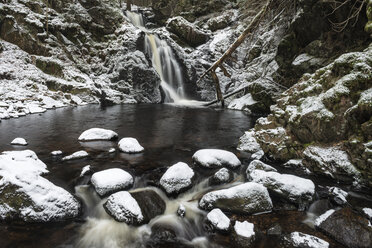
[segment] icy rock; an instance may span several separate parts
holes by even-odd
[[[272,171],[276,172],[277,170],[273,167],[262,162],[263,161],[257,160],[253,160],[248,166],[246,172],[247,176],[252,172],[255,170],[259,170],[268,171]]]
[[[248,182],[243,184],[226,189],[214,191],[208,193],[203,196],[199,203],[200,208],[208,210],[215,208],[219,208],[224,211],[228,211],[238,213],[246,214],[250,214],[262,212],[271,211],[273,206],[268,192],[266,188],[260,184],[252,182]]]
[[[247,94],[239,98],[232,100],[228,106],[229,109],[239,110],[244,111],[251,112],[250,107],[251,106],[257,103],[258,102],[254,100],[251,94]]]
[[[92,175],[91,181],[96,191],[100,196],[104,196],[110,193],[116,192],[118,191],[127,189],[132,186],[134,181],[132,176],[127,172],[121,169],[117,168],[111,168],[113,169],[109,169],[97,172]]]
[[[330,196],[332,200],[332,201],[341,206],[346,204],[347,203],[347,199],[346,198],[348,195],[348,193],[341,189],[337,187],[330,187],[328,191],[329,191]]]
[[[5,220],[21,220],[27,222],[37,222],[60,221],[78,216],[80,209],[80,204],[72,195],[65,190],[55,185],[40,175],[48,172],[44,163],[38,159],[37,155],[31,150],[20,151],[4,152],[0,155],[0,197],[2,200],[0,203],[0,219]]]
[[[254,131],[247,131],[239,140],[239,144],[237,148],[237,150],[241,151],[245,151],[251,153],[252,153],[251,159],[260,159],[263,157],[264,153],[260,145],[254,136]]]
[[[52,151],[51,154],[53,156],[57,156],[62,155],[63,152],[60,150],[55,150],[57,151]]]
[[[182,204],[180,204],[177,210],[177,215],[183,218],[184,216],[185,218],[186,213],[186,209],[184,205]]]
[[[193,170],[185,163],[181,162],[178,163],[174,165],[173,165],[169,168],[167,170],[161,178],[160,180],[160,184],[167,194],[177,194],[189,188],[192,184],[192,180],[194,176],[195,175]]]
[[[203,149],[198,151],[194,154],[192,158],[195,164],[197,164],[203,167],[210,168],[216,168],[224,166],[228,167],[233,168],[239,167],[241,164],[240,160],[238,159],[234,153],[228,151],[217,149]]]
[[[317,237],[299,232],[292,232],[290,235],[284,238],[285,243],[291,247],[300,248],[327,248],[329,247],[329,243]]]
[[[207,220],[213,227],[215,229],[219,231],[227,232],[229,230],[230,226],[230,220],[220,209],[216,208],[217,209],[214,209],[207,214]]]
[[[118,145],[120,150],[121,151],[127,153],[139,153],[143,151],[144,151],[144,149],[135,138],[124,138],[120,140]]]
[[[15,138],[11,143],[11,145],[20,145],[24,146],[28,145],[27,141],[23,138]]]
[[[81,141],[85,141],[104,140],[113,140],[117,138],[118,136],[119,135],[115,132],[114,131],[100,128],[92,128],[85,131],[79,136],[78,140]]]
[[[72,154],[68,156],[63,157],[62,160],[64,161],[78,159],[84,158],[88,156],[89,154],[85,151],[81,150],[83,151],[79,151]]]
[[[254,228],[254,224],[246,221],[242,222],[238,221],[236,221],[234,226],[234,230],[233,241],[234,241],[236,246],[241,247],[250,247],[254,240],[255,236]]]
[[[280,174],[276,172],[267,172],[260,170],[255,170],[249,174],[250,177],[254,182],[262,184],[266,187],[285,199],[291,202],[299,204],[311,202],[315,193],[315,185],[311,180],[298,177],[293,175],[285,174]]]
[[[233,180],[233,173],[229,170],[226,168],[220,168],[210,179],[210,183],[213,185],[215,185],[227,183]]]
[[[124,222],[128,224],[138,225],[142,222],[144,218],[142,214],[141,208],[139,206],[137,201],[133,198],[129,192],[125,191],[121,191],[116,193],[109,196],[104,206],[105,209],[108,214],[113,217],[116,221],[120,222]]]
[[[89,173],[91,173],[91,166],[89,165],[87,165],[83,167],[81,172],[80,177],[82,177],[88,174]]]

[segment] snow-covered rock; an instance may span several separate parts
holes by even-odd
[[[192,180],[195,174],[193,170],[185,163],[181,162],[178,163],[174,165],[173,165],[169,168],[167,170],[163,175],[160,180],[160,184],[167,194],[177,194],[189,188],[192,184]]]
[[[89,165],[87,165],[83,167],[80,174],[80,177],[82,177],[88,174],[89,173],[91,173],[91,166]]]
[[[117,150],[115,148],[111,148],[108,150],[109,153],[113,153]]]
[[[177,215],[183,218],[184,216],[185,218],[186,213],[186,209],[184,205],[182,204],[180,204],[177,210]]]
[[[79,136],[78,140],[81,141],[85,141],[104,140],[113,140],[117,138],[118,136],[119,135],[115,132],[114,131],[100,128],[92,128],[85,131]]]
[[[69,193],[65,190],[55,185],[40,175],[48,172],[45,164],[39,160],[36,154],[30,150],[24,151],[19,151],[3,152],[0,156],[0,198],[2,199],[0,203],[0,219],[5,220],[20,220],[28,222],[40,222],[57,221],[75,217],[79,214],[80,206],[79,202]]]
[[[262,212],[271,211],[273,206],[268,192],[266,188],[260,184],[252,182],[248,182],[243,184],[226,189],[214,191],[208,193],[203,196],[198,205],[203,209],[208,209],[219,208],[224,211],[229,211],[238,213],[249,214]]]
[[[110,193],[112,193],[120,190],[124,190],[132,186],[134,181],[132,176],[127,172],[121,169],[117,168],[111,168],[113,169],[109,169],[97,172],[92,175],[91,181],[96,191],[100,196],[104,196]]]
[[[292,247],[299,248],[304,248],[302,247],[311,248],[327,248],[329,247],[329,243],[317,237],[299,232],[292,232],[289,236],[284,239],[286,243]]]
[[[339,205],[345,205],[347,202],[346,196],[347,198],[348,194],[346,191],[345,191],[337,187],[330,187],[328,190],[329,193],[331,198],[333,201],[334,202]]]
[[[253,159],[260,159],[263,157],[264,153],[264,152],[254,136],[254,131],[247,131],[241,138],[240,136],[239,143],[237,149],[237,150],[241,151],[245,151],[250,153],[252,154],[251,157]]]
[[[78,151],[68,156],[63,157],[62,160],[65,161],[69,160],[78,159],[84,158],[90,155],[85,151],[81,150],[83,151]]]
[[[239,98],[232,100],[228,106],[229,109],[240,110],[250,112],[250,106],[255,104],[258,102],[254,100],[251,94],[247,94]]]
[[[133,138],[127,137],[129,138],[124,138],[120,140],[118,145],[120,150],[121,151],[127,153],[139,153],[143,151],[144,151],[144,149],[135,138]]]
[[[230,220],[220,209],[216,208],[215,208],[207,214],[207,220],[213,227],[215,229],[219,231],[228,231],[230,226]]]
[[[316,225],[314,226],[318,226],[324,221],[331,215],[336,211],[333,209],[331,209],[327,211],[321,215],[316,219],[314,224]]]
[[[370,218],[368,219],[371,219],[372,221],[372,208],[364,208],[362,209],[364,214]]]
[[[253,160],[248,166],[246,172],[247,176],[248,175],[255,170],[260,170],[267,171],[272,171],[276,172],[277,170],[273,167],[262,162],[263,161],[257,160]]]
[[[138,225],[142,222],[144,218],[142,214],[141,209],[136,200],[132,197],[130,193],[126,191],[121,191],[116,193],[109,196],[105,204],[104,203],[104,207],[108,214],[113,217],[116,221],[123,222],[130,224]]]
[[[238,221],[236,221],[234,227],[234,235],[233,239],[237,246],[242,247],[249,247],[252,243],[254,241],[255,235],[254,228],[254,224],[247,221],[242,222]]]
[[[11,143],[11,145],[20,145],[24,146],[28,145],[27,141],[23,138],[17,137],[19,138],[15,138]]]
[[[229,169],[225,168],[220,168],[210,179],[210,183],[214,185],[216,185],[231,182],[233,178],[233,174]]]
[[[57,156],[62,155],[63,152],[60,150],[55,150],[57,151],[52,151],[51,154],[53,156]]]
[[[254,182],[262,184],[269,189],[285,199],[291,202],[299,204],[311,202],[315,193],[315,185],[311,180],[298,177],[293,175],[285,174],[280,174],[276,172],[266,172],[262,170],[255,170],[249,174],[250,177]]]
[[[194,154],[192,158],[194,162],[195,163],[203,167],[210,168],[215,168],[224,166],[228,167],[233,168],[239,167],[241,164],[240,160],[238,159],[234,153],[228,151],[217,149],[203,149],[198,151]]]

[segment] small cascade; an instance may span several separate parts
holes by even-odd
[[[171,48],[166,41],[159,39],[158,35],[150,34],[144,25],[144,21],[142,15],[132,12],[126,10],[126,15],[129,19],[134,25],[142,30],[146,33],[145,46],[146,52],[152,56],[152,65],[159,75],[161,80],[161,87],[163,88],[165,95],[164,101],[168,103],[170,102],[179,103],[185,101],[185,94],[183,85],[184,85],[181,68],[177,61]]]

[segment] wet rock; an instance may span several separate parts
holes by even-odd
[[[85,131],[79,136],[78,140],[81,141],[85,141],[104,140],[113,140],[117,138],[118,136],[119,135],[115,132],[110,130],[99,128],[92,128]]]
[[[192,158],[194,163],[203,167],[208,168],[216,168],[224,166],[231,168],[235,168],[240,166],[241,164],[240,160],[236,157],[236,155],[231,152],[223,150],[217,149],[203,149],[198,151],[194,154]]]
[[[222,14],[222,15],[211,18],[207,21],[206,26],[207,26],[209,30],[213,31],[213,32],[219,29],[221,29],[225,28],[233,21],[234,17],[234,12],[232,11],[227,11]]]
[[[276,172],[267,172],[260,170],[255,170],[249,175],[253,182],[262,184],[266,187],[271,191],[281,197],[289,201],[297,204],[301,207],[303,207],[303,204],[306,204],[312,201],[315,193],[315,185],[311,180],[298,177],[293,175],[285,174],[280,174]]]
[[[267,230],[267,234],[270,235],[281,235],[282,233],[282,229],[280,225],[279,224],[275,224],[275,225]]]
[[[124,138],[120,140],[118,144],[119,148],[119,150],[125,153],[139,153],[144,151],[144,149],[135,138]]]
[[[217,185],[227,183],[233,180],[233,173],[229,170],[226,168],[222,168],[216,172],[209,180],[212,185]]]
[[[330,187],[328,191],[332,202],[336,203],[338,205],[342,206],[346,204],[347,203],[347,199],[348,193],[341,189],[337,187]]]
[[[237,247],[251,247],[252,244],[255,238],[254,225],[253,223],[250,223],[246,221],[242,222],[238,221],[237,220],[234,226],[234,234],[232,239]]]
[[[107,213],[115,219],[116,221],[123,222],[134,225],[138,225],[143,222],[144,218],[142,214],[141,208],[139,206],[137,201],[133,198],[129,192],[125,191],[121,191],[116,193],[109,196],[107,200],[104,204],[104,207]]]
[[[27,141],[23,138],[15,138],[11,143],[11,145],[19,145],[24,146],[28,145]]]
[[[272,207],[272,203],[269,195],[267,189],[263,186],[259,184],[253,182],[249,182],[236,186],[226,189],[214,191],[208,193],[203,196],[198,205],[203,209],[208,209],[219,208],[224,211],[227,211],[244,214],[249,214],[268,211],[271,211]]]
[[[31,150],[20,151],[4,152],[0,155],[0,197],[2,200],[0,203],[0,219],[10,221],[41,222],[60,221],[76,217],[80,214],[80,203],[67,191],[55,185],[40,175],[48,173],[46,165],[38,159],[37,155]]]
[[[213,229],[218,230],[216,231],[226,232],[229,230],[230,226],[230,220],[220,209],[216,208],[217,209],[214,209],[208,213],[206,218],[208,223],[212,225]]]
[[[83,151],[79,151],[72,154],[68,156],[63,157],[62,160],[65,161],[84,158],[90,155],[85,151],[81,150]]]
[[[284,238],[284,242],[286,246],[292,247],[305,248],[327,248],[329,247],[329,243],[317,237],[299,232],[292,232],[292,233]]]
[[[134,181],[132,176],[127,172],[121,169],[117,168],[111,168],[113,169],[109,169],[97,172],[92,175],[91,182],[93,185],[96,191],[101,197],[106,195],[110,193],[116,192],[120,190],[124,190],[130,188],[133,184]]]
[[[160,180],[160,184],[162,188],[166,191],[167,194],[172,195],[176,195],[186,190],[191,187],[192,183],[192,178],[193,180],[195,173],[186,163],[180,162],[174,165],[173,165],[169,168],[167,170],[163,175]]]
[[[315,172],[323,174],[339,180],[349,182],[360,175],[359,171],[350,162],[348,154],[344,151],[335,147],[326,147],[326,148],[315,146],[308,146],[303,153],[305,158],[303,162],[309,168]]]
[[[167,26],[166,26],[168,30],[176,34],[187,43],[192,46],[196,46],[200,45],[204,43],[209,39],[209,35],[205,32],[201,30],[197,27],[192,24],[182,17],[178,16],[170,19],[167,22]]]
[[[262,170],[267,172],[271,171],[276,172],[277,170],[273,167],[262,162],[263,161],[257,160],[253,160],[248,166],[246,172],[247,176],[249,176],[249,174],[255,170]]]
[[[334,212],[319,223],[317,223],[317,228],[345,246],[350,247],[366,248],[372,246],[372,228],[370,225],[368,220],[355,213],[351,208],[344,208]]]
[[[131,196],[135,199],[140,207],[143,217],[141,224],[147,223],[152,219],[157,216],[163,214],[166,208],[166,204],[162,198],[153,190],[149,189],[144,189],[146,190],[142,190],[130,192]]]

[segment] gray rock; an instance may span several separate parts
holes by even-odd
[[[216,172],[210,179],[210,184],[215,185],[217,185],[227,183],[233,180],[233,173],[229,170],[226,168],[222,168]]]
[[[163,214],[166,208],[166,204],[164,200],[153,190],[149,189],[143,189],[145,190],[141,190],[130,192],[131,196],[136,200],[140,207],[142,214],[144,218],[141,224],[143,224],[147,223],[152,219],[157,216]]]

